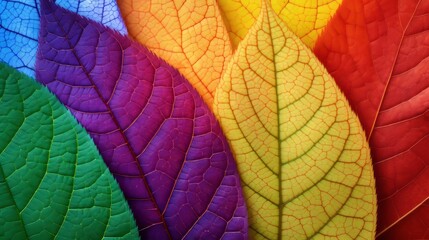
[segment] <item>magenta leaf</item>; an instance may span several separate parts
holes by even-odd
[[[41,1],[41,28],[39,36],[39,48],[36,63],[36,78],[48,87],[72,113],[91,135],[110,170],[118,182],[133,211],[142,238],[155,239],[247,239],[247,214],[236,166],[226,140],[216,119],[190,84],[174,69],[142,46],[124,36],[97,23],[61,8],[48,1]]]

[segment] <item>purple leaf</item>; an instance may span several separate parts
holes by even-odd
[[[48,87],[73,114],[86,129],[94,140],[110,170],[118,181],[134,213],[142,238],[157,239],[220,239],[247,239],[247,214],[236,166],[226,140],[216,119],[193,88],[177,71],[154,55],[144,47],[119,34],[99,24],[61,8],[47,1],[42,1],[41,27],[36,67],[36,78]]]

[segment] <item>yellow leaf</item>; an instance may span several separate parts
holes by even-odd
[[[280,0],[270,0],[274,10],[286,24],[292,32],[294,32],[308,47],[312,48],[323,29],[334,14],[343,0],[290,0],[286,1]],[[223,14],[234,48],[238,46],[239,42],[244,38],[248,30],[253,24],[259,14],[261,5],[260,1],[250,0],[218,0],[219,6]]]
[[[212,107],[214,93],[226,63],[232,53],[231,45],[228,34],[217,5],[214,0],[178,0],[174,1],[168,0],[152,1],[130,0],[118,0],[118,4],[130,35],[180,71],[191,83],[198,91],[210,108]]]
[[[260,16],[231,59],[221,80],[215,95],[214,110],[221,123],[235,155],[238,166],[249,211],[250,235],[257,239],[304,239],[308,238],[369,239],[374,238],[376,215],[376,199],[373,173],[368,144],[358,119],[351,109],[347,101],[323,66],[306,46],[291,32],[269,7],[263,5]]]

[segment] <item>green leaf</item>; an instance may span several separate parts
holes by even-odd
[[[95,146],[86,132],[48,90],[29,78],[0,62],[0,239],[22,239],[26,238],[37,239],[99,239],[103,237],[138,238],[136,225],[128,206],[116,182],[106,167]]]

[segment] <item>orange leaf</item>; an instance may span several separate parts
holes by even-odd
[[[211,0],[202,1],[198,0],[187,1],[183,0],[174,1],[164,0],[158,1],[118,0],[118,4],[129,32],[129,34],[180,71],[191,83],[197,90],[209,106],[211,108],[216,87],[218,83],[226,62],[230,58],[231,50],[230,41],[219,10],[215,1]]]

